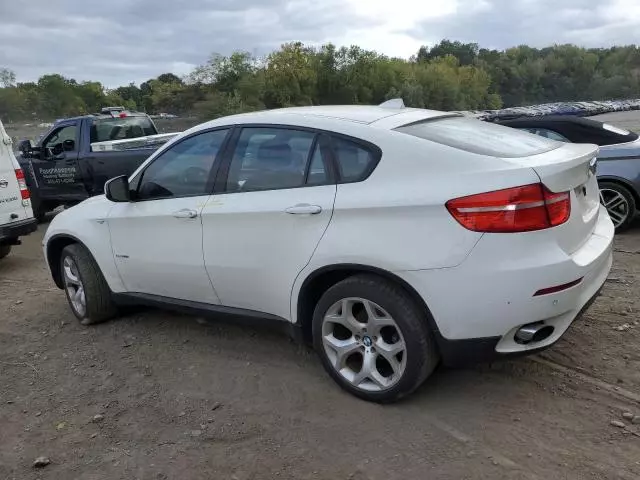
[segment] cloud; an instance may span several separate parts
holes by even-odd
[[[246,50],[259,55],[266,54],[285,42],[298,40],[311,44],[331,42],[340,45],[355,44],[391,55],[409,57],[423,44],[432,44],[444,38],[475,42],[488,47],[501,48],[526,43],[537,46],[568,42],[592,46],[630,43],[636,39],[640,23],[640,3],[634,0],[325,0],[318,2],[311,0],[191,0],[179,3],[171,0],[111,0],[104,2],[81,0],[31,0],[23,2],[0,0],[2,23],[0,30],[0,66],[15,70],[19,81],[33,81],[43,74],[56,72],[80,80],[98,80],[111,87],[132,82],[139,83],[168,71],[181,75],[204,63],[212,52],[228,54],[235,50]]]
[[[453,12],[434,21],[429,19],[406,31],[410,36],[423,38],[426,43],[433,42],[445,38],[478,43],[481,47],[501,49],[523,44],[538,47],[548,46],[553,44],[572,43],[589,47],[605,47],[613,45],[632,44],[637,42],[640,25],[640,4],[633,0],[460,0]]]

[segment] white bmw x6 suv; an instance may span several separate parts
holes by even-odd
[[[555,343],[598,293],[611,268],[614,227],[605,209],[600,206],[595,170],[596,146],[562,143],[455,114],[408,108],[356,106],[336,106],[281,109],[221,118],[186,131],[154,153],[130,178],[118,177],[107,183],[105,196],[94,197],[56,216],[44,238],[44,252],[55,282],[66,294],[73,313],[85,325],[117,316],[119,305],[148,304],[283,326],[302,339],[312,342],[328,372],[342,388],[363,399],[389,403],[413,391],[430,375],[440,360],[450,365],[536,351]]]

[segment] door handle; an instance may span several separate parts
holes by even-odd
[[[182,209],[173,213],[173,217],[177,218],[192,219],[197,217],[198,215],[197,211],[190,209]]]
[[[317,205],[303,204],[299,204],[292,206],[285,209],[285,212],[291,214],[318,214],[322,211],[322,207]]]

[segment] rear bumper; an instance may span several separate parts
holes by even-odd
[[[459,367],[470,366],[479,363],[506,360],[539,352],[553,346],[552,342],[544,346],[509,353],[501,353],[495,350],[501,339],[499,336],[493,337],[480,338],[457,340],[449,340],[437,334],[437,341],[440,351],[443,364],[450,367]],[[598,290],[594,296],[587,302],[577,315],[574,320],[579,320],[597,298],[602,290]]]
[[[0,243],[11,241],[18,239],[19,237],[27,235],[37,230],[37,220],[34,218],[26,220],[18,221],[6,224],[0,226]]]
[[[443,356],[453,364],[456,356],[465,363],[503,356],[534,353],[555,343],[598,294],[611,269],[614,227],[605,209],[601,207],[594,231],[584,244],[575,252],[568,254],[559,247],[552,235],[536,232],[510,237],[499,235],[485,235],[464,262],[456,267],[446,269],[396,272],[420,294],[429,308],[435,322]],[[524,344],[515,341],[515,334],[520,328],[530,323],[542,323],[553,328],[553,332],[542,340]],[[578,280],[580,282],[555,293],[535,295],[541,290],[556,286],[570,284]]]

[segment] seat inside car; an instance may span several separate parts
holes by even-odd
[[[289,144],[277,138],[263,142],[258,149],[257,156],[256,168],[243,187],[243,190],[272,189],[287,187],[292,187],[301,185],[304,177],[304,171],[297,168],[294,164],[294,153]]]

